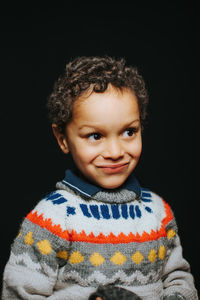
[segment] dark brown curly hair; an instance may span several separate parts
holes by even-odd
[[[53,91],[48,99],[47,106],[48,109],[50,122],[56,124],[60,133],[65,133],[65,127],[72,117],[73,113],[73,104],[76,99],[90,88],[92,88],[92,91],[98,93],[103,93],[107,88],[109,84],[121,90],[124,88],[128,88],[133,91],[137,98],[139,106],[141,123],[143,125],[147,112],[148,96],[144,81],[141,75],[138,74],[137,68],[129,66],[126,66],[126,61],[122,58],[118,60],[108,56],[100,57],[84,57],[78,57],[67,64],[65,71],[57,80],[54,85]]]

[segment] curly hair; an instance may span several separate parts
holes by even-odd
[[[137,67],[126,66],[126,61],[122,58],[118,59],[118,60],[108,56],[100,57],[89,57],[81,56],[83,57],[78,57],[68,63],[66,66],[65,72],[56,81],[52,92],[48,98],[47,106],[50,122],[56,124],[59,132],[64,133],[66,125],[71,119],[73,114],[73,102],[77,99],[90,88],[93,92],[102,93],[106,90],[109,84],[121,90],[124,88],[128,88],[133,91],[137,98],[139,107],[141,124],[143,124],[147,114],[148,95],[143,78],[138,73]]]

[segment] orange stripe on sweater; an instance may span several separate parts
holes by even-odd
[[[27,215],[26,219],[27,219],[33,223],[38,225],[41,227],[46,229],[56,235],[64,239],[69,240],[70,240],[70,237],[68,231],[66,230],[63,231],[61,228],[60,224],[56,225],[53,225],[52,221],[49,217],[49,219],[45,219],[43,218],[43,214],[39,215],[38,214],[37,212],[31,212]]]
[[[143,242],[155,240],[166,236],[166,232],[164,228],[163,227],[157,232],[151,230],[151,233],[149,234],[144,231],[142,235],[130,233],[127,236],[123,233],[121,233],[117,236],[112,233],[111,233],[107,236],[101,233],[97,236],[96,236],[92,233],[88,235],[83,231],[80,233],[76,233],[75,229],[72,232],[72,241],[86,242],[91,243],[104,244],[108,243],[115,244],[123,243],[138,242]]]
[[[162,200],[164,205],[166,215],[164,219],[162,220],[162,224],[164,227],[173,219],[173,215],[170,207],[164,200]]]
[[[88,236],[83,229],[82,233],[77,233],[74,229],[70,233],[66,230],[62,230],[60,225],[53,225],[51,219],[44,219],[43,214],[39,215],[35,212],[30,212],[26,218],[35,224],[39,225],[39,226],[48,230],[52,233],[68,241],[79,242],[84,242],[102,244],[110,243],[113,244],[125,243],[136,242],[143,242],[156,240],[162,237],[166,237],[166,232],[165,227],[173,218],[173,216],[169,205],[164,201],[163,201],[165,209],[166,215],[162,222],[161,228],[157,231],[151,230],[150,234],[144,231],[142,235],[130,233],[127,235],[121,233],[117,236],[112,233],[106,236],[101,232],[97,237],[91,232]]]

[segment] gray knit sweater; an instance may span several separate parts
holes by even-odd
[[[57,183],[57,190],[43,198],[23,221],[18,235],[13,243],[10,258],[5,268],[3,281],[3,300],[19,299],[36,300],[48,299],[53,300],[83,300],[88,298],[100,285],[113,284],[131,291],[143,299],[154,300],[159,300],[166,296],[178,294],[187,300],[197,300],[197,294],[188,263],[182,256],[182,250],[175,220],[171,209],[167,203],[156,194],[145,189],[141,189],[139,196],[132,190],[124,188],[114,191],[98,191],[89,197],[81,189],[65,179],[62,183]]]

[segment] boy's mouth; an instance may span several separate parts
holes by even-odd
[[[104,173],[109,174],[113,174],[122,172],[128,165],[128,163],[123,163],[119,164],[107,164],[100,166],[97,167],[100,168]]]

